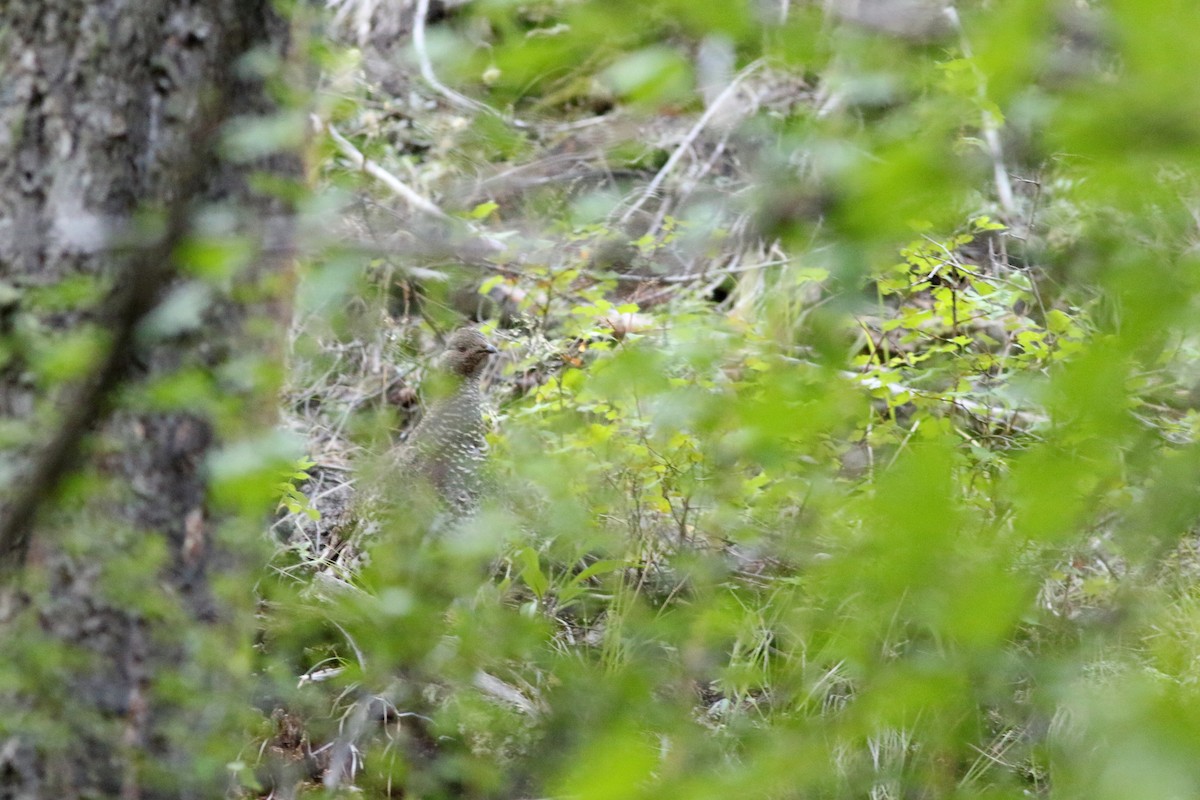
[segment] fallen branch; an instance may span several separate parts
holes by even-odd
[[[356,168],[382,183],[412,207],[417,210],[440,219],[450,218],[442,209],[376,163],[368,158],[346,138],[340,134],[332,124],[323,123],[315,113],[311,118],[313,125],[319,130],[325,130],[342,154],[351,161]]]
[[[850,371],[845,371],[840,374],[871,390],[884,388],[893,395],[917,396],[944,402],[982,418],[991,419],[1007,419],[1021,424],[1022,430],[1028,431],[1049,424],[1049,418],[1038,412],[991,405],[977,401],[959,397],[946,397],[939,394],[913,388],[902,384],[886,383],[877,378]]]
[[[468,97],[452,89],[441,82],[434,71],[428,52],[425,35],[430,0],[417,0],[413,23],[412,37],[414,50],[417,57],[419,70],[425,82],[452,104],[462,109],[490,114],[518,128],[529,127],[527,123],[506,117],[498,111],[490,106]]]
[[[721,277],[734,275],[791,263],[793,259],[787,259],[713,270],[708,270],[678,275],[652,275],[613,273],[601,273],[583,269],[580,274],[596,280],[614,280],[618,282],[678,284],[715,277]]]
[[[744,79],[759,69],[763,62],[757,60],[743,69],[715,99],[688,132],[659,171],[650,182],[636,202],[631,205],[620,218],[620,224],[625,224],[642,206],[646,201],[656,193],[666,178],[674,169],[683,156],[719,111],[723,111],[724,103],[733,93]]]
[[[1015,197],[1005,162],[999,132],[999,125],[988,107],[986,78],[974,63],[972,50],[956,9],[952,6],[948,6],[943,11],[960,38],[960,44],[963,54],[972,65],[977,82],[977,98],[981,106],[981,131],[992,162],[993,176],[999,202],[1007,218],[1007,222],[1012,223],[1017,217]]]

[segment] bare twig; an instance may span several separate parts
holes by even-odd
[[[841,373],[845,377],[855,381],[867,388],[874,390],[882,388],[894,395],[920,396],[944,401],[969,413],[988,419],[1005,418],[1021,424],[1024,430],[1029,431],[1049,424],[1049,418],[1040,412],[995,406],[960,397],[948,397],[896,383],[885,383],[880,379],[858,373],[846,371]]]
[[[735,92],[740,83],[760,68],[763,62],[757,60],[743,69],[713,101],[685,136],[663,166],[646,187],[640,197],[621,216],[620,223],[625,224],[658,190],[666,178],[670,174],[698,137],[718,112],[724,110],[725,101]]]
[[[785,265],[792,262],[792,258],[726,268],[718,270],[711,270],[679,275],[650,275],[611,273],[606,274],[585,270],[579,273],[597,280],[614,280],[619,282],[680,284],[708,278],[714,276],[725,276]]]
[[[348,140],[338,132],[332,124],[325,124],[315,114],[311,117],[314,127],[326,131],[341,153],[352,162],[355,167],[379,181],[415,209],[440,219],[445,219],[449,216],[434,203],[421,195],[398,178],[373,161],[369,159]]]
[[[993,176],[999,202],[1007,217],[1007,222],[1012,223],[1017,217],[1015,198],[1011,182],[1005,162],[999,131],[999,124],[987,106],[987,89],[986,78],[978,68],[973,65],[977,83],[977,98],[981,106],[981,130],[993,167]],[[943,10],[959,37],[963,54],[968,60],[973,59],[972,49],[956,10],[952,5]]]
[[[482,670],[477,670],[472,680],[473,685],[485,695],[509,705],[530,717],[546,711],[539,704],[529,699],[517,689],[494,676]]]
[[[417,57],[419,70],[425,82],[452,104],[461,109],[491,114],[518,128],[529,127],[527,123],[506,117],[494,108],[464,95],[452,89],[441,82],[434,71],[428,52],[425,35],[430,0],[417,0],[413,23],[412,38],[414,50]]]

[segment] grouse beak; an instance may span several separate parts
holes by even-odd
[[[493,355],[499,352],[497,348],[489,343],[485,344],[485,350],[488,354]]]

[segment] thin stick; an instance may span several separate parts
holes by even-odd
[[[997,121],[986,107],[987,93],[986,76],[972,63],[977,80],[977,97],[981,105],[981,127],[984,141],[987,146],[993,169],[993,176],[999,202],[1010,222],[1014,221],[1017,215],[1014,192],[1005,162]],[[974,60],[971,46],[956,10],[953,6],[949,6],[943,11],[959,35],[963,54],[969,60]]]
[[[393,174],[384,169],[375,162],[369,159],[348,140],[337,131],[332,124],[325,124],[314,114],[311,118],[315,127],[326,130],[341,153],[350,160],[355,167],[379,181],[415,209],[440,219],[445,219],[449,217],[442,209],[407,185]]]
[[[435,73],[428,52],[426,41],[426,27],[429,8],[429,0],[417,0],[413,23],[412,38],[414,50],[417,57],[419,70],[425,82],[452,104],[462,109],[491,114],[518,128],[529,127],[527,123],[506,117],[498,111],[490,106],[463,95],[442,83]]]
[[[716,270],[709,270],[679,275],[647,275],[612,273],[608,274],[594,272],[589,270],[581,271],[583,275],[599,280],[614,280],[620,282],[653,283],[675,284],[686,283],[711,277],[717,275],[728,276],[792,263],[793,259],[784,259]]]
[[[649,183],[639,198],[620,218],[620,223],[625,225],[649,198],[653,196],[690,147],[742,81],[762,66],[762,61],[755,61],[741,71],[709,106],[704,113],[688,132],[664,165]]]

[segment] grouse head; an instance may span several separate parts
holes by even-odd
[[[498,352],[483,336],[479,331],[473,328],[465,327],[453,333],[447,341],[442,364],[446,371],[460,378],[469,380],[478,377],[489,357]]]

